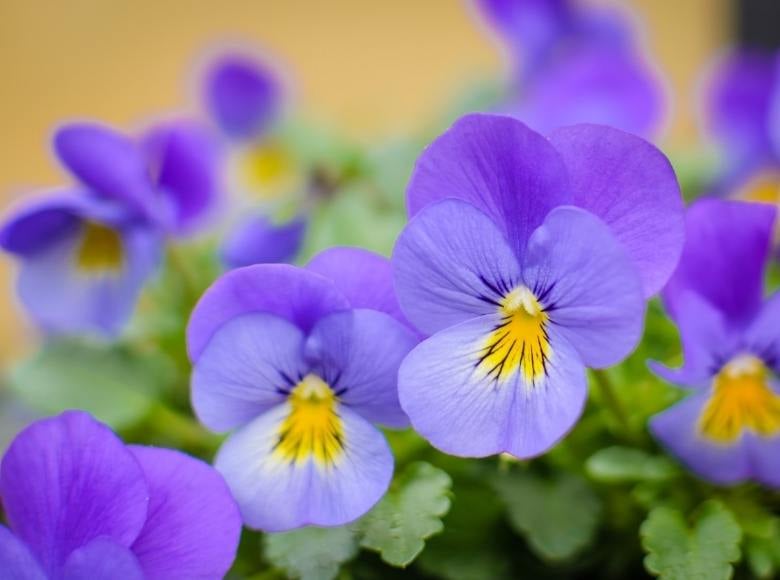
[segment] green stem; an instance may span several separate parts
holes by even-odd
[[[616,420],[620,427],[626,435],[631,435],[631,429],[628,417],[622,404],[616,394],[611,380],[605,370],[593,370],[592,372],[603,401]]]

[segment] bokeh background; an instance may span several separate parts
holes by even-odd
[[[332,125],[356,139],[372,140],[405,133],[425,122],[456,91],[472,80],[499,75],[504,64],[499,45],[476,23],[467,2],[458,0],[395,0],[391,1],[331,0],[324,2],[309,0],[224,0],[214,3],[179,0],[136,0],[132,1],[74,0],[48,3],[41,0],[0,0],[0,211],[28,190],[55,185],[63,179],[47,148],[52,127],[65,119],[89,117],[129,128],[153,114],[181,108],[182,102],[196,106],[190,89],[197,65],[212,47],[246,42],[267,50],[287,69],[295,88],[297,107],[309,118]],[[703,69],[736,34],[737,20],[729,0],[625,0],[642,22],[647,45],[665,75],[673,107],[661,146],[670,151],[694,147],[698,140],[697,95]],[[31,332],[14,306],[10,257],[0,256],[0,365],[17,357],[30,342]]]

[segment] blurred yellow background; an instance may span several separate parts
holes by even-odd
[[[470,79],[499,73],[503,65],[498,45],[474,21],[467,2],[459,0],[329,0],[225,0],[201,3],[190,0],[69,0],[62,2],[35,0],[0,0],[0,129],[0,208],[31,188],[56,185],[63,180],[47,149],[51,127],[65,119],[85,116],[128,127],[150,115],[194,105],[190,89],[193,63],[209,48],[222,43],[247,42],[268,50],[288,69],[296,87],[297,104],[306,115],[338,127],[359,138],[375,138],[404,132],[422,123],[447,102],[447,96]],[[695,100],[702,70],[728,36],[727,0],[631,0],[623,3],[633,8],[645,29],[647,44],[668,80],[674,108],[666,138],[668,146],[682,149],[697,142]],[[0,363],[18,354],[30,335],[13,301],[12,259],[0,257]]]

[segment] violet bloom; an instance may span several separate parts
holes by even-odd
[[[307,525],[332,526],[348,523],[368,511],[384,494],[392,477],[393,459],[383,435],[372,423],[401,428],[409,423],[398,402],[396,378],[400,362],[416,342],[416,335],[406,326],[394,294],[389,260],[364,250],[337,247],[319,255],[304,269],[282,264],[256,265],[227,272],[206,292],[193,313],[188,329],[188,349],[193,362],[192,403],[199,420],[215,432],[234,431],[218,453],[214,464],[229,484],[247,526],[268,531],[287,530]]]
[[[689,390],[691,394],[681,402],[651,420],[650,427],[654,436],[693,471],[702,477],[717,483],[730,484],[750,479],[780,488],[780,385],[777,378],[780,366],[780,293],[763,298],[763,277],[771,242],[777,208],[768,205],[708,199],[697,202],[689,208],[686,218],[686,243],[680,263],[662,294],[668,311],[679,327],[685,359],[684,367],[672,370],[658,364],[651,365],[658,375]]]
[[[155,270],[159,261],[163,234],[189,232],[211,206],[213,184],[211,148],[205,137],[192,127],[182,124],[159,125],[147,136],[146,147],[107,127],[88,123],[76,123],[63,127],[54,136],[54,150],[61,163],[79,182],[72,188],[22,202],[12,213],[0,230],[0,247],[21,259],[18,292],[22,304],[40,327],[49,333],[96,333],[112,336],[118,333],[131,314],[142,286]]]
[[[573,0],[476,0],[477,7],[488,22],[499,34],[508,47],[513,68],[513,94],[502,109],[540,131],[547,132],[557,127],[584,122],[605,124],[648,137],[656,133],[663,116],[664,101],[660,81],[645,57],[626,16],[615,9],[588,8]]]
[[[207,464],[174,450],[123,444],[108,428],[81,411],[70,411],[53,418],[36,421],[18,435],[4,455],[0,469],[0,494],[9,528],[0,525],[0,568],[2,577],[23,580],[66,579],[70,580],[202,578],[222,578],[234,560],[241,529],[240,515],[223,479]]]
[[[546,139],[511,117],[469,114],[432,143],[419,158],[406,193],[410,221],[399,237],[392,258],[399,301],[409,320],[421,331],[431,335],[411,352],[399,370],[399,398],[415,429],[439,449],[454,455],[479,457],[506,452],[523,459],[540,454],[552,447],[578,421],[587,395],[585,367],[607,367],[620,361],[633,350],[641,336],[646,298],[658,290],[671,274],[682,246],[682,202],[673,169],[660,151],[642,139],[612,128],[590,125],[562,128]]]
[[[734,195],[745,199],[776,202],[780,199],[780,52],[772,53],[743,49],[728,54],[719,60],[708,85],[705,107],[708,129],[720,147],[723,158],[722,169],[713,187],[714,192],[721,195]]]

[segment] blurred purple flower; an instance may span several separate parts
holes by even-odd
[[[588,8],[569,0],[476,0],[479,10],[508,46],[513,67],[513,93],[502,108],[543,133],[564,125],[586,122],[604,124],[648,137],[657,132],[663,116],[664,103],[660,82],[634,39],[635,34],[625,14],[613,8]]]
[[[93,580],[109,579],[222,578],[233,562],[242,528],[238,511],[223,479],[208,465],[177,451],[143,446],[126,446],[106,427],[84,412],[70,411],[57,417],[36,421],[19,434],[4,455],[0,469],[0,493],[9,528],[0,525],[0,567],[4,578],[39,580],[59,578]]]
[[[287,265],[257,265],[228,272],[207,291],[193,313],[188,329],[188,349],[194,365],[192,380],[192,402],[198,418],[213,431],[235,430],[218,453],[214,464],[227,480],[247,525],[267,531],[287,530],[307,525],[332,526],[348,523],[368,511],[386,492],[393,472],[393,458],[384,438],[373,422],[397,428],[408,424],[398,402],[396,380],[398,365],[417,340],[413,332],[406,326],[393,292],[389,260],[366,251],[337,247],[315,258],[306,270]]]
[[[710,199],[691,205],[686,215],[686,243],[680,263],[662,294],[668,312],[678,325],[686,363],[679,369],[671,369],[653,362],[650,367],[662,378],[691,390],[690,396],[651,420],[650,427],[654,436],[693,471],[704,478],[720,484],[731,484],[751,479],[780,488],[780,386],[776,377],[780,367],[780,291],[764,300],[763,280],[777,209],[769,205]]]
[[[585,367],[607,367],[620,361],[633,350],[641,336],[646,298],[658,290],[671,274],[682,247],[682,201],[673,170],[661,152],[642,139],[612,128],[584,124],[560,129],[546,139],[511,117],[469,114],[431,144],[417,161],[406,195],[411,220],[398,239],[392,259],[399,301],[407,317],[421,332],[431,335],[410,353],[399,370],[399,398],[415,429],[441,450],[455,455],[480,457],[505,452],[525,459],[548,450],[574,425],[582,411],[587,392]]]
[[[286,223],[276,225],[267,216],[258,215],[249,217],[237,225],[223,242],[221,249],[222,262],[230,269],[256,264],[288,262],[293,260],[299,253],[306,232],[307,220],[303,217],[297,217]]]

